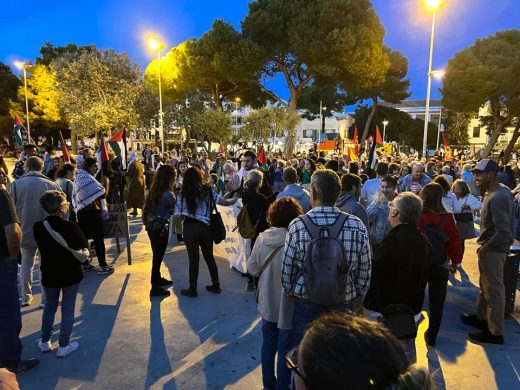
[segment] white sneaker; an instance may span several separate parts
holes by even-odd
[[[58,358],[62,358],[75,351],[79,348],[79,343],[77,342],[69,342],[69,344],[65,347],[59,347],[57,352],[57,356]]]
[[[41,351],[41,352],[46,353],[51,351],[51,342],[50,340],[46,342],[42,342],[40,339],[38,342],[38,346]]]
[[[44,309],[45,307],[45,303],[40,303],[39,306],[40,308]]]

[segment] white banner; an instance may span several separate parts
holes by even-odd
[[[226,230],[226,240],[219,244],[214,246],[214,256],[224,258],[230,262],[230,266],[243,273],[247,272],[246,262],[251,250],[250,245],[251,240],[242,238],[237,230],[233,231],[237,225],[237,217],[242,207],[242,202],[240,198],[233,206],[217,206],[218,210],[221,214]]]

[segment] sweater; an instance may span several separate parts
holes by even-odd
[[[511,191],[505,185],[501,184],[496,190],[486,192],[483,201],[481,216],[481,223],[480,236],[477,242],[480,246],[485,246],[487,250],[502,253],[508,253],[513,241],[514,229],[514,216],[513,197]]]

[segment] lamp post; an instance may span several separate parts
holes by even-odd
[[[27,84],[27,74],[26,69],[27,65],[25,62],[17,61],[13,64],[20,70],[23,70],[24,86],[25,99],[26,111],[27,131],[28,135],[28,141],[31,142],[30,126],[29,111],[28,97]]]
[[[156,38],[150,37],[147,42],[149,47],[152,51],[157,53],[158,71],[158,77],[159,99],[159,132],[161,140],[161,151],[164,155],[164,133],[163,118],[162,93],[161,70],[160,63],[161,65],[161,60],[160,53],[166,46]]]
[[[426,157],[427,151],[427,135],[429,120],[429,114],[430,102],[431,88],[432,66],[434,41],[435,29],[436,13],[442,4],[443,0],[426,0],[426,5],[432,12],[432,25],[430,41],[429,61],[428,72],[427,94],[426,98],[425,117],[424,129],[423,138],[423,157]]]
[[[239,126],[238,122],[239,111],[239,105],[241,101],[242,100],[238,97],[236,98],[235,99],[235,124],[237,129],[238,129],[238,124]]]
[[[324,121],[323,110],[324,112],[327,108],[322,105],[322,101],[320,99],[320,111],[319,115],[320,119],[320,129],[318,139],[318,157],[320,156],[321,142],[321,134],[322,132],[325,133],[324,128]]]
[[[385,119],[383,122],[383,128],[384,126],[383,133],[383,143],[384,145],[386,134],[386,126],[387,126],[389,122]]]

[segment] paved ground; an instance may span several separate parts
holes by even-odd
[[[80,349],[64,359],[57,359],[54,351],[43,356],[37,348],[42,311],[36,306],[23,309],[22,341],[24,346],[24,357],[40,357],[41,366],[18,379],[23,390],[71,389],[261,389],[260,354],[261,336],[253,293],[244,292],[245,280],[222,259],[218,263],[224,292],[218,296],[205,291],[203,286],[210,281],[205,264],[201,263],[198,299],[192,299],[180,296],[180,290],[187,285],[187,256],[183,246],[172,246],[167,253],[162,273],[174,281],[172,296],[164,299],[155,298],[151,301],[148,295],[151,263],[151,251],[147,237],[141,226],[139,218],[131,219],[131,235],[134,264],[127,266],[125,252],[118,256],[114,246],[109,248],[109,257],[115,261],[116,272],[108,277],[101,277],[93,273],[86,274],[79,291],[73,339],[81,343]],[[441,389],[520,389],[520,294],[518,290],[515,317],[506,321],[506,346],[483,346],[470,343],[467,339],[468,329],[457,320],[460,313],[471,311],[477,294],[478,278],[474,243],[469,243],[462,273],[451,279],[446,305],[445,316],[436,351],[427,353],[422,336],[427,325],[426,321],[422,323],[417,341],[418,363],[430,368]],[[53,337],[53,348],[57,348],[57,337]],[[34,304],[38,305],[40,297],[37,292]]]

